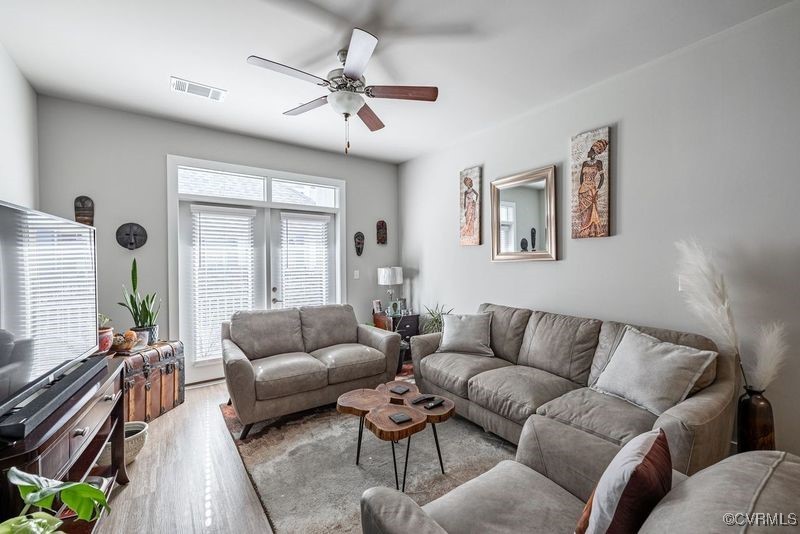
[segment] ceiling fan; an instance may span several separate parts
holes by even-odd
[[[345,153],[349,152],[349,118],[356,113],[371,131],[381,130],[385,125],[365,102],[363,97],[427,101],[436,101],[438,94],[438,88],[429,86],[405,86],[367,85],[363,74],[378,42],[376,36],[356,27],[352,34],[349,47],[338,52],[337,57],[344,67],[330,71],[325,79],[288,66],[253,55],[247,58],[248,63],[319,85],[328,89],[331,93],[284,112],[284,115],[296,116],[327,104],[337,113],[345,117]]]

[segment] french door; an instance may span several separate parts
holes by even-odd
[[[280,308],[341,302],[344,291],[344,275],[342,233],[344,226],[344,181],[302,176],[279,172],[170,156],[168,162],[169,190],[175,192],[170,202],[170,236],[177,235],[177,246],[170,240],[170,250],[177,250],[175,256],[170,253],[170,305],[170,328],[170,337],[183,340],[185,347],[187,384],[222,378],[221,323],[240,310]]]
[[[334,225],[332,216],[328,214],[307,213],[284,210],[271,210],[271,277],[269,307],[276,308],[321,305],[335,302],[336,292],[335,246],[333,240]]]

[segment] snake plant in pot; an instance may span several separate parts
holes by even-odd
[[[128,310],[131,314],[134,324],[133,330],[146,339],[146,344],[151,345],[157,341],[158,337],[158,326],[156,322],[160,311],[161,301],[157,299],[157,293],[141,295],[138,290],[138,271],[136,259],[134,258],[132,263],[131,272],[131,292],[123,285],[123,293],[124,301],[117,303]]]

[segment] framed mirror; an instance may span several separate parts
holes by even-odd
[[[533,261],[556,260],[556,212],[555,189],[555,166],[550,166],[495,180],[491,185],[492,261]]]

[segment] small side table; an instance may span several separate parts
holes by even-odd
[[[397,374],[402,369],[402,365],[406,358],[410,353],[410,338],[419,334],[419,314],[403,315],[392,316],[383,314],[373,313],[373,322],[375,326],[382,329],[396,332],[401,335],[401,351],[398,359]]]

